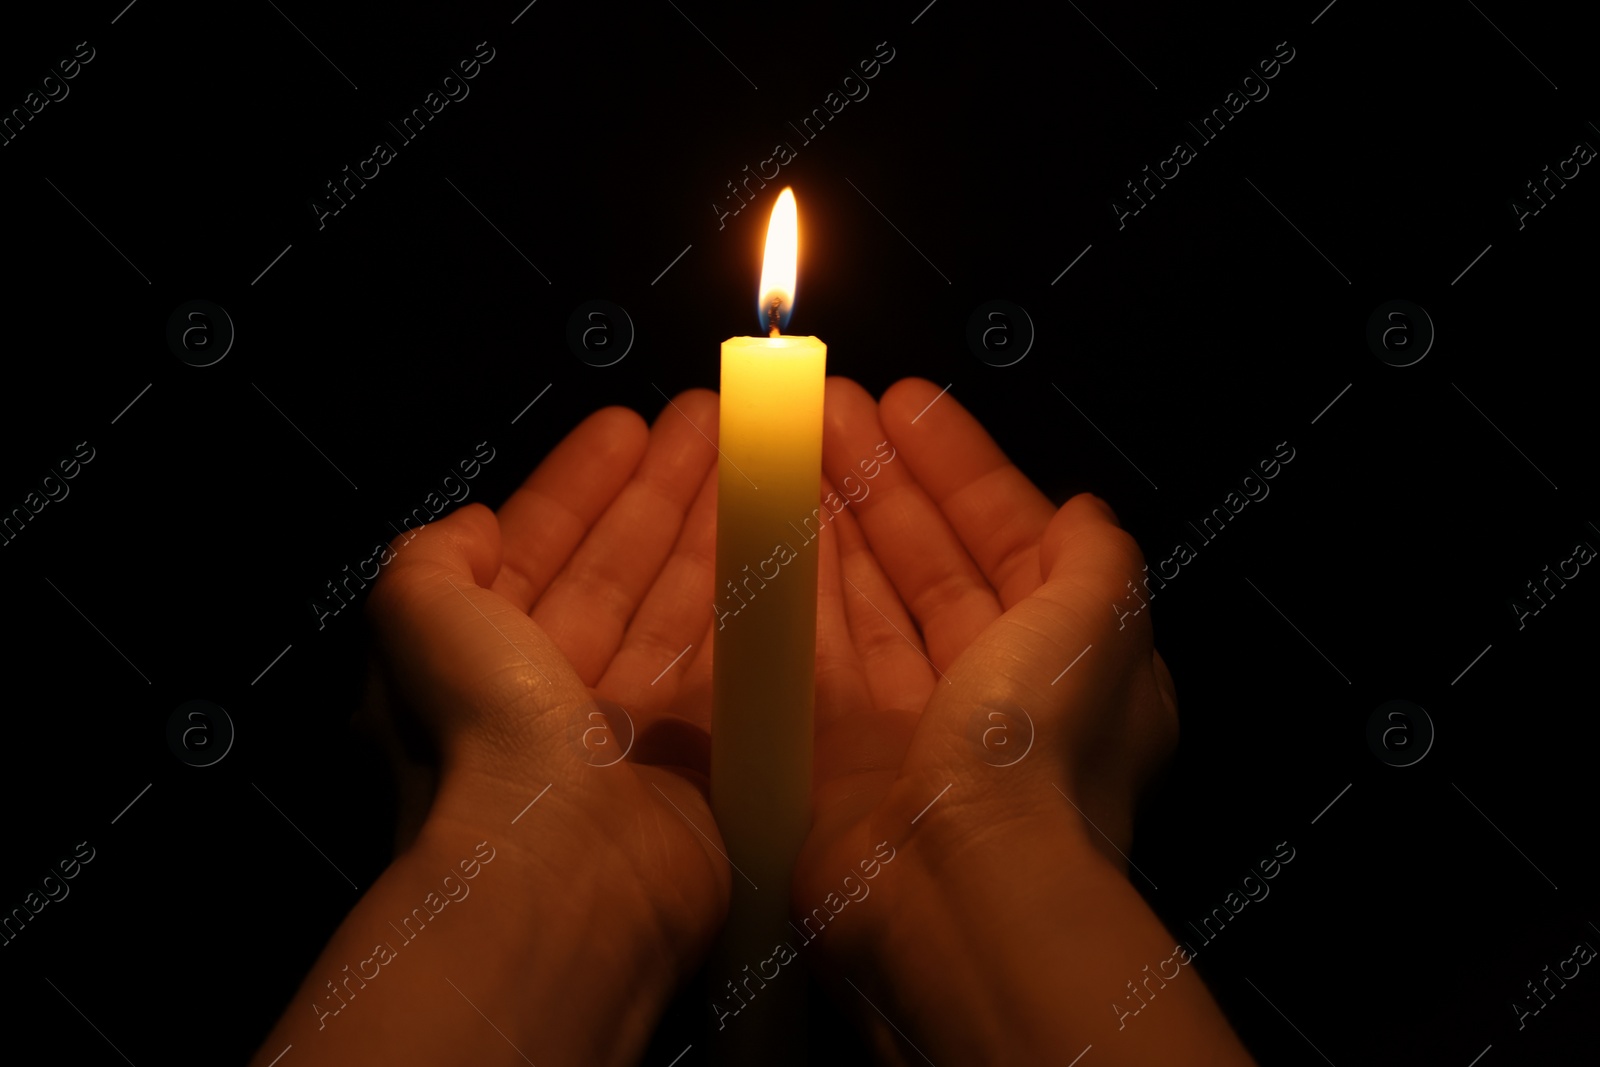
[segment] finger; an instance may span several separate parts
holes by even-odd
[[[649,445],[634,474],[534,606],[531,617],[553,637],[586,683],[596,684],[619,647],[626,629],[677,539],[688,510],[716,458],[717,394],[702,389],[685,392],[661,412],[650,432]]]
[[[627,628],[623,641],[596,688],[613,700],[648,714],[673,702],[688,668],[688,655],[702,637],[711,618],[715,562],[717,472],[714,466],[705,476],[670,555]]]
[[[685,675],[679,685],[673,707],[675,713],[696,723],[708,731],[711,727],[714,647],[715,643],[715,623],[709,623],[686,661]]]
[[[684,669],[684,676],[678,686],[673,705],[674,713],[710,731],[712,718],[713,666],[716,622],[708,622],[693,650],[679,666]]]
[[[1130,637],[1117,646],[1148,657],[1154,651],[1146,598],[1139,594],[1145,572],[1143,553],[1133,536],[1122,529],[1109,503],[1090,493],[1080,493],[1073,497],[1055,514],[1040,541],[1040,566],[1046,582],[1074,594],[1086,615],[1090,629],[1102,628]]]
[[[1041,538],[1041,570],[1046,574],[1055,563],[1060,552],[1074,536],[1086,531],[1091,533],[1100,527],[1108,526],[1120,529],[1120,521],[1109,503],[1096,495],[1086,492],[1074,495],[1052,518],[1052,525]]]
[[[878,419],[878,407],[860,386],[844,378],[829,378],[825,397],[824,472],[852,503],[868,544],[922,631],[931,661],[942,670],[1002,611],[997,596],[941,512],[921,486],[907,464],[894,461],[895,453],[878,451],[888,439]]]
[[[1003,453],[983,427],[960,403],[925,379],[908,378],[894,384],[881,398],[878,415],[890,441],[916,479],[947,520],[992,587],[998,591],[1001,605],[1007,609],[1035,590],[1042,581],[1038,555],[1039,542],[1056,508]]]
[[[837,516],[831,526],[838,532],[838,549],[849,630],[861,660],[874,705],[881,708],[922,709],[938,677],[908,611],[868,545],[856,521],[847,509]]]
[[[644,454],[649,434],[641,417],[627,408],[607,407],[587,417],[559,443],[499,509],[502,551],[501,571],[490,588],[527,613],[628,480]]]
[[[1078,494],[1063,507],[1049,527],[1041,544],[1041,560],[1048,578],[1039,591],[1057,628],[1057,645],[1086,641],[1083,663],[1053,680],[1049,688],[1062,690],[1046,715],[1064,754],[1090,752],[1108,728],[1122,737],[1092,758],[1093,771],[1122,782],[1137,794],[1176,747],[1178,736],[1177,703],[1170,674],[1153,645],[1153,633],[1143,585],[1144,558],[1135,540],[1121,529],[1109,504],[1089,494]],[[1125,847],[1131,836],[1131,806],[1088,815],[1101,821],[1102,830]],[[1109,706],[1122,709],[1114,721],[1092,710]],[[1030,684],[1039,689],[1043,677],[1033,677]]]
[[[839,816],[839,805],[854,797],[857,804],[868,804],[887,784],[901,765],[923,702],[888,704],[877,701],[871,675],[861,654],[863,645],[851,628],[851,616],[869,610],[878,620],[870,625],[874,635],[890,628],[887,620],[864,602],[859,581],[846,579],[841,534],[848,513],[841,511],[819,534],[817,664],[813,754],[813,810]],[[879,571],[874,588],[881,584],[880,596],[903,620],[908,631],[915,632],[887,581]],[[900,651],[891,655],[915,657],[924,677],[931,673],[918,652],[898,638]],[[859,555],[871,560],[858,531],[854,531]],[[824,500],[833,487],[823,480]],[[865,573],[855,577],[867,582]]]
[[[498,768],[510,780],[527,775],[526,752],[540,752],[566,712],[575,713],[588,699],[588,692],[563,659],[558,648],[515,604],[485,588],[500,567],[499,524],[491,511],[475,502],[428,526],[387,567],[369,597],[368,612],[392,678],[434,733],[446,775],[471,746],[474,767]]]
[[[842,513],[819,532],[815,711],[814,726],[818,734],[824,733],[839,719],[860,711],[868,706],[870,694],[862,660],[852,639],[846,604],[850,596],[843,578],[838,535],[821,536],[837,529]],[[824,501],[833,488],[824,478],[822,486]]]
[[[1087,635],[1107,648],[1107,656],[1123,663],[1148,662],[1154,650],[1148,612],[1143,610],[1144,603],[1133,594],[1143,573],[1144,557],[1135,539],[1118,525],[1109,504],[1089,493],[1080,493],[1069,500],[1053,517],[1041,540],[1040,559],[1045,578],[1038,594],[1049,593],[1040,600],[1052,608],[1054,623],[1049,633],[1058,637]]]

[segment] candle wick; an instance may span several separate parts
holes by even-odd
[[[782,298],[775,294],[768,305],[769,337],[776,337],[780,336],[779,320],[782,308]]]
[[[781,336],[779,328],[776,324],[770,325],[769,333],[769,337],[774,338]]]

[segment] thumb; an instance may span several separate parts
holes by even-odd
[[[1030,714],[1053,718],[1068,707],[1097,706],[1113,699],[1117,684],[1131,665],[1149,661],[1152,645],[1147,613],[1133,614],[1126,606],[1129,583],[1143,574],[1143,556],[1135,540],[1117,525],[1109,505],[1088,494],[1079,494],[1063,505],[1051,519],[1041,541],[1040,561],[1043,583],[983,631],[957,661],[957,668],[970,658],[978,670],[950,670],[950,684],[935,687],[940,717],[949,716],[947,726],[958,727],[963,708],[1020,706]]]
[[[1072,539],[1093,536],[1097,529],[1102,533],[1107,525],[1120,531],[1120,524],[1114,511],[1106,501],[1090,493],[1079,493],[1070,499],[1060,508],[1047,526],[1040,545],[1040,563],[1042,577],[1048,580],[1053,567],[1063,561],[1062,550]]]
[[[1041,587],[1016,607],[1028,607],[1011,622],[1024,626],[1062,658],[1055,664],[1042,659],[1039,672],[1047,685],[1054,685],[1060,671],[1089,644],[1110,646],[1113,635],[1122,638],[1115,642],[1117,658],[1134,653],[1151,654],[1148,618],[1135,594],[1144,573],[1144,557],[1135,539],[1121,528],[1111,507],[1098,497],[1082,492],[1068,500],[1049,521],[1040,543]]]
[[[532,769],[521,754],[548,750],[551,737],[564,732],[557,721],[569,714],[576,718],[589,693],[549,637],[519,609],[489,589],[500,567],[499,523],[490,509],[474,502],[392,544],[394,555],[372,592],[367,609],[383,661],[396,688],[416,710],[438,745],[445,776],[465,760],[509,778],[522,778]]]

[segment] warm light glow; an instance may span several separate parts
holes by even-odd
[[[766,237],[763,266],[758,293],[758,313],[764,330],[775,336],[787,322],[792,311],[796,287],[798,248],[798,230],[796,202],[792,190],[786,186],[778,196],[773,208]]]

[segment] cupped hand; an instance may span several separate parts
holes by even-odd
[[[930,382],[910,378],[892,387],[878,404],[854,382],[832,379],[826,397],[825,471],[836,486],[886,437],[896,450],[858,502],[842,510],[822,542],[813,826],[795,878],[796,914],[828,918],[847,874],[870,895],[839,910],[823,944],[835,968],[896,1002],[898,1023],[961,1054],[994,1055],[978,1036],[1008,1024],[985,1016],[985,996],[968,988],[992,968],[1023,966],[1029,949],[1016,941],[1019,925],[1062,905],[1054,893],[1088,865],[1125,875],[1137,794],[1176,742],[1176,707],[1170,678],[1153,645],[1147,612],[1120,618],[1116,608],[1144,576],[1141,552],[1104,502],[1083,493],[1057,509],[1016,469],[972,416]],[[884,841],[897,852],[890,866],[866,866]],[[976,1043],[963,1048],[951,1027],[964,1028]],[[894,1037],[868,1010],[887,1049]]]
[[[497,512],[469,504],[408,539],[398,538],[369,604],[403,778],[420,787],[419,800],[403,813],[402,847],[431,825],[463,826],[522,851],[532,873],[529,888],[571,893],[574,881],[605,895],[610,922],[648,938],[659,965],[685,975],[708,947],[727,905],[730,875],[705,796],[708,769],[710,588],[713,556],[717,397],[700,389],[671,400],[650,429],[629,409],[607,408],[588,417],[560,443]]]

